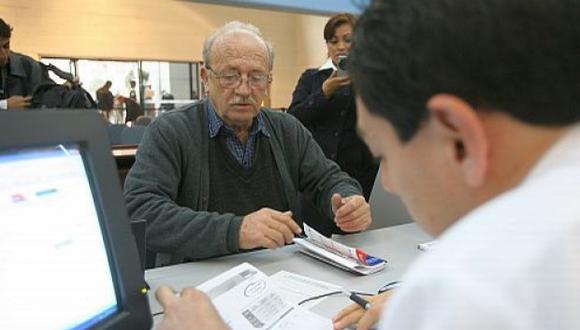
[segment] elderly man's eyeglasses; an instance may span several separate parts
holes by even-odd
[[[236,72],[233,72],[221,74],[216,73],[212,68],[208,67],[208,69],[214,76],[219,82],[221,87],[229,89],[236,88],[241,84],[242,80],[242,75]],[[273,80],[270,74],[260,73],[249,73],[246,79],[249,85],[253,89],[262,89],[266,88],[268,84]]]

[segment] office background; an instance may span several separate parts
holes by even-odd
[[[149,1],[135,0],[3,0],[0,4],[1,16],[14,27],[11,43],[11,49],[37,59],[51,57],[94,59],[194,62],[202,60],[202,49],[205,38],[227,21],[239,20],[255,24],[274,45],[276,53],[275,65],[273,70],[274,78],[271,89],[271,106],[278,108],[290,105],[291,96],[300,74],[305,68],[319,66],[326,59],[326,49],[322,35],[323,28],[328,16],[304,14],[300,12],[287,12],[206,4],[187,1],[153,0]]]

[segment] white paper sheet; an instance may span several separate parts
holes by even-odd
[[[212,300],[223,319],[233,329],[270,329],[274,330],[297,329],[319,330],[326,329],[332,329],[332,321],[286,301],[282,294],[278,294],[278,289],[266,275],[248,263],[244,263],[225,272],[197,287],[206,293]]]
[[[286,271],[281,271],[269,277],[277,288],[279,294],[283,297],[285,301],[296,304],[309,298],[325,294],[332,292],[341,291],[341,287],[330,283],[321,281]],[[310,308],[321,302],[324,298],[307,302],[301,307]]]

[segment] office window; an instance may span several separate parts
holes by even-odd
[[[191,103],[204,95],[199,74],[199,68],[202,62],[173,62],[167,61],[115,60],[57,58],[41,58],[43,63],[52,64],[64,71],[72,73],[77,76],[85,89],[95,98],[97,90],[109,79],[112,83],[111,92],[116,96],[129,97],[131,89],[130,81],[135,81],[136,85],[135,89],[137,100],[147,112],[148,115],[155,116],[158,111],[169,110],[182,105]],[[63,80],[51,74],[52,78],[58,83],[63,83]]]
[[[77,74],[85,89],[91,93],[96,99],[96,91],[105,84],[108,80],[112,82],[111,91],[114,96],[123,96],[128,97],[130,90],[130,80],[138,82],[138,65],[137,61],[117,61],[95,60],[81,60],[77,60]]]
[[[45,58],[40,61],[45,64],[51,64],[61,70],[71,74],[75,75],[74,62],[69,59],[55,58]],[[51,71],[49,71],[49,77],[57,83],[61,84],[65,82],[65,80],[60,78]]]

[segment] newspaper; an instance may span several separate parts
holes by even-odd
[[[294,238],[294,242],[302,248],[301,252],[315,258],[333,265],[339,268],[363,275],[368,275],[383,270],[387,262],[380,258],[369,255],[361,249],[350,247],[332,240],[326,237],[304,223],[304,232],[305,236],[300,238]]]
[[[324,330],[333,328],[331,320],[323,317],[297,305],[289,302],[278,292],[277,287],[266,275],[248,263],[243,263],[202,284],[198,288],[209,296],[223,319],[231,329],[265,329],[280,330],[289,329]]]

